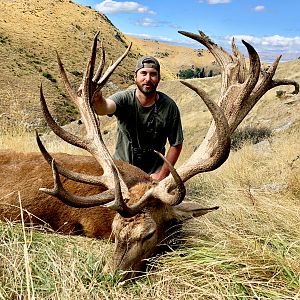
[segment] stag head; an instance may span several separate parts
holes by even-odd
[[[78,108],[87,133],[85,137],[81,138],[67,132],[56,123],[49,112],[41,89],[41,102],[46,120],[53,131],[64,140],[86,150],[94,156],[103,170],[103,176],[92,176],[85,174],[79,174],[66,169],[55,161],[46,150],[37,136],[38,145],[45,158],[52,166],[54,181],[54,188],[41,190],[58,198],[68,205],[76,207],[87,207],[104,206],[117,212],[112,225],[112,235],[115,240],[115,250],[112,261],[106,269],[130,271],[138,271],[142,269],[144,262],[154,254],[158,244],[162,243],[171,233],[169,229],[174,225],[193,217],[199,217],[219,207],[204,208],[197,203],[183,201],[186,193],[184,184],[190,178],[200,173],[214,170],[226,161],[230,151],[230,136],[238,125],[267,90],[282,84],[293,84],[296,92],[300,89],[297,83],[284,80],[272,80],[279,61],[279,57],[267,71],[261,72],[261,65],[258,55],[252,46],[243,41],[249,53],[250,67],[247,71],[245,59],[232,42],[233,55],[229,54],[215,44],[206,36],[202,32],[198,35],[185,32],[180,33],[198,41],[209,49],[220,65],[222,70],[222,84],[220,98],[217,104],[204,91],[186,82],[182,83],[196,92],[205,103],[212,115],[213,120],[204,141],[187,161],[177,170],[160,154],[170,168],[170,175],[159,183],[151,181],[150,177],[139,169],[135,174],[137,184],[132,185],[124,179],[127,171],[120,172],[103,142],[101,134],[99,121],[94,112],[92,105],[93,95],[101,90],[118,65],[126,56],[130,48],[129,46],[124,54],[102,74],[105,64],[105,53],[102,46],[102,60],[94,76],[98,33],[95,37],[82,84],[77,92],[72,89],[61,61],[58,55],[58,62],[62,78],[69,95]],[[64,189],[60,176],[88,184],[98,185],[104,187],[105,191],[99,194],[85,197],[74,195]],[[128,272],[126,276],[130,277],[134,276],[135,272]],[[132,172],[132,166],[128,165],[127,172]]]

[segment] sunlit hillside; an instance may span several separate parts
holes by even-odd
[[[1,44],[0,53],[1,74],[0,89],[1,93],[0,112],[2,119],[9,119],[12,125],[23,125],[29,129],[43,124],[40,113],[39,98],[39,87],[42,82],[45,92],[46,98],[55,112],[58,119],[64,123],[75,118],[73,105],[66,98],[59,76],[55,50],[59,53],[73,85],[78,86],[82,78],[83,73],[90,50],[93,38],[96,32],[100,31],[100,38],[106,47],[108,60],[115,59],[125,51],[129,44],[125,36],[116,28],[110,22],[105,16],[87,7],[81,6],[69,1],[22,0],[18,1],[0,1],[0,38]],[[132,77],[128,71],[137,58],[134,49],[113,77],[114,84],[108,85],[110,91],[114,91],[122,86],[126,85],[131,81]]]
[[[180,70],[184,70],[197,67],[199,68],[203,68],[206,70],[213,70],[214,72],[218,72],[219,68],[213,56],[200,44],[198,49],[188,48],[187,47],[174,45],[153,40],[139,39],[131,36],[127,36],[128,39],[134,43],[139,51],[158,58],[162,66],[166,73],[167,77],[166,79],[176,79],[178,74]]]
[[[100,31],[99,41],[103,41],[106,52],[107,63],[121,55],[133,40],[133,45],[129,54],[113,75],[104,90],[105,95],[127,87],[133,83],[133,73],[138,55],[152,54],[148,46],[141,47],[142,41],[132,39],[126,36],[115,27],[106,16],[89,7],[80,5],[68,0],[21,0],[17,1],[0,1],[0,67],[1,71],[0,90],[0,125],[25,128],[31,130],[44,126],[44,122],[40,112],[39,97],[39,87],[42,83],[46,99],[61,124],[65,124],[77,118],[74,107],[67,97],[58,71],[56,55],[56,50],[61,57],[72,85],[77,89],[81,81],[82,77],[90,51],[92,40],[96,32]],[[182,47],[162,48],[170,46],[163,44],[159,47],[161,52],[168,52],[169,61],[157,54],[162,61],[162,79],[172,79],[177,72],[174,68],[181,67],[182,63],[190,67],[195,63],[195,59],[199,56],[195,50]]]

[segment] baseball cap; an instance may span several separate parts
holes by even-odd
[[[135,72],[136,72],[142,68],[153,68],[157,70],[160,74],[160,65],[157,59],[151,56],[144,56],[140,58],[139,58],[137,62],[136,69],[135,67]]]

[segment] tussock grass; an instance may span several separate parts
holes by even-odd
[[[188,191],[187,200],[198,201],[205,206],[219,205],[220,209],[201,218],[193,220],[185,225],[186,236],[178,248],[150,261],[148,272],[134,282],[121,283],[118,275],[112,276],[103,272],[104,262],[111,257],[113,249],[112,243],[83,237],[64,236],[54,233],[48,228],[35,228],[12,223],[0,223],[0,299],[173,299],[300,299],[300,148],[299,143],[300,133],[296,124],[285,132],[274,134],[268,138],[269,145],[257,148],[246,141],[238,151],[232,151],[227,162],[215,171],[199,175],[188,183]],[[13,149],[19,151],[38,151],[33,133],[25,130],[2,127],[0,142],[0,148]],[[47,139],[46,148],[52,152],[64,152],[78,154],[79,150],[55,139]],[[194,131],[192,126],[184,126],[188,131],[185,151],[189,154],[196,145],[194,135],[200,136],[205,130],[204,126]],[[206,124],[206,111],[202,121]],[[249,119],[254,125],[255,116]],[[187,125],[190,120],[183,118]],[[188,115],[194,121],[194,116]]]
[[[6,149],[13,150],[19,152],[40,152],[36,141],[35,132],[25,130],[17,127],[12,129],[13,128],[3,130],[4,134],[0,134],[0,149]],[[85,155],[89,154],[85,151],[75,147],[65,142],[59,138],[48,138],[42,142],[45,146],[49,152],[60,152],[72,154]]]

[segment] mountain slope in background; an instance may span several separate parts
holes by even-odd
[[[127,36],[128,40],[132,41],[135,46],[143,53],[154,56],[154,57],[158,58],[163,69],[166,73],[166,79],[176,79],[179,71],[197,67],[199,68],[203,68],[206,70],[212,70],[216,73],[220,70],[214,58],[211,53],[207,50],[203,49],[195,49],[189,48],[182,46],[178,46],[153,40],[141,39],[135,38],[137,37]],[[199,43],[199,48],[201,45]]]
[[[159,88],[174,98],[180,107],[186,134],[193,136],[197,131],[197,136],[203,131],[199,129],[199,121],[209,124],[210,117],[200,99],[191,91],[182,86],[179,81],[173,80],[181,69],[196,67],[216,67],[214,59],[206,50],[194,49],[171,45],[155,41],[141,40],[128,36],[123,35],[105,16],[90,8],[76,4],[68,0],[1,0],[0,5],[0,67],[1,71],[0,84],[0,126],[2,133],[8,128],[15,126],[30,129],[42,128],[45,124],[39,102],[39,87],[42,82],[46,99],[53,114],[60,124],[65,124],[77,118],[75,108],[68,98],[59,76],[56,59],[56,49],[60,54],[72,85],[77,89],[81,81],[92,42],[95,33],[100,31],[100,40],[102,40],[107,52],[107,61],[113,60],[122,54],[132,40],[133,46],[131,51],[113,75],[104,90],[105,95],[130,86],[133,82],[133,72],[136,60],[141,55],[153,55],[159,58],[162,66],[162,81]],[[277,77],[300,81],[300,60],[280,64],[278,68]],[[269,120],[278,110],[278,100],[275,90],[268,93],[266,98],[259,107],[269,107],[264,112],[264,118]],[[217,99],[219,87],[219,76],[195,80],[194,82],[208,91],[213,99]],[[295,114],[294,110],[288,109],[288,115]]]
[[[40,108],[38,101],[39,95],[39,84],[43,83],[46,98],[54,110],[57,117],[61,122],[66,122],[74,118],[74,109],[71,103],[66,99],[64,90],[59,77],[55,50],[59,53],[67,71],[71,82],[76,88],[80,84],[94,35],[100,30],[100,38],[105,46],[107,55],[107,61],[114,60],[124,52],[129,43],[124,35],[116,28],[110,22],[105,16],[87,7],[81,6],[65,0],[23,0],[13,1],[5,0],[0,2],[0,54],[1,68],[0,95],[1,99],[0,114],[5,113],[11,119],[18,119],[17,125],[21,123],[26,126],[40,126],[43,122],[39,114]],[[112,77],[112,83],[108,85],[107,92],[112,92],[132,82],[132,72],[137,56],[134,48]]]
[[[129,54],[113,75],[104,90],[104,94],[109,94],[132,84],[134,67],[138,56],[148,54],[157,56],[161,60],[162,66],[162,79],[174,79],[181,68],[190,67],[198,63],[208,52],[204,50],[199,51],[183,47],[178,47],[156,42],[140,40],[123,35],[109,20],[106,16],[88,7],[76,4],[68,0],[1,0],[0,5],[0,67],[1,71],[0,90],[0,127],[19,126],[31,129],[44,126],[44,122],[40,112],[39,95],[39,87],[42,82],[47,102],[59,122],[63,124],[76,119],[76,109],[66,96],[64,87],[62,86],[58,70],[55,50],[60,54],[72,85],[77,89],[80,84],[94,35],[99,31],[107,54],[107,61],[113,60],[123,53],[132,40],[133,46]],[[205,59],[208,63],[212,59],[209,55],[209,59]]]

